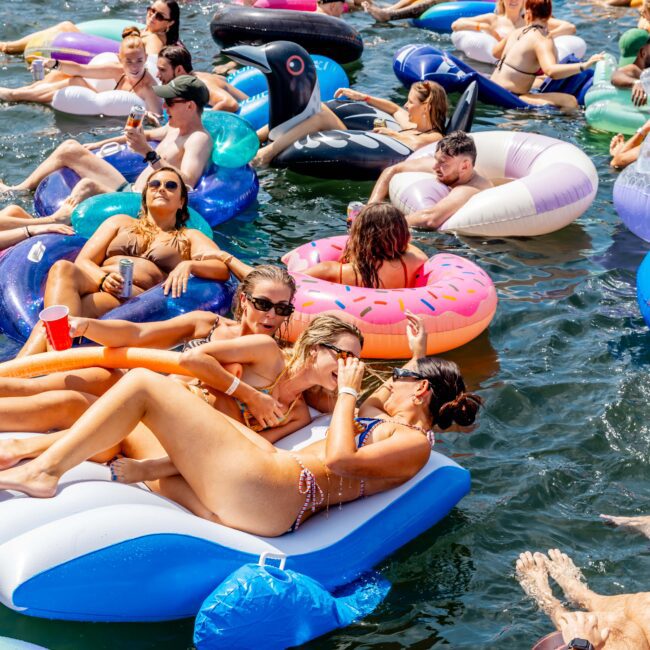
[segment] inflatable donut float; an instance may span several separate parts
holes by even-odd
[[[530,236],[546,234],[560,229],[581,216],[593,202],[598,188],[598,174],[590,158],[574,145],[545,136],[522,132],[486,131],[472,134],[477,150],[476,171],[489,179],[515,179],[476,194],[455,214],[440,226],[439,230],[478,236]],[[438,181],[432,173],[406,172],[394,176],[390,183],[389,192],[392,203],[407,214],[433,206],[450,192],[449,188]],[[437,147],[436,143],[416,151],[409,159],[431,157],[432,161]]]
[[[289,322],[287,338],[293,343],[315,317],[324,313],[331,313],[355,325],[363,332],[365,341],[362,351],[363,358],[408,358],[411,354],[406,336],[406,309],[422,316],[428,333],[427,354],[435,354],[456,348],[472,340],[487,328],[495,313],[497,304],[496,290],[489,276],[473,262],[453,254],[438,254],[431,257],[423,266],[419,274],[416,287],[390,290],[342,285],[307,276],[302,271],[320,262],[340,260],[348,236],[336,236],[310,242],[284,255],[282,260],[296,280],[297,290],[294,300],[295,311]]]
[[[638,171],[635,162],[624,169],[618,176],[614,184],[613,193],[613,202],[618,215],[629,230],[642,239],[650,242],[650,186],[648,174]]]

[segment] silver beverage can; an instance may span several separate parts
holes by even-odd
[[[347,209],[347,222],[348,228],[359,214],[365,206],[365,204],[359,201],[353,201],[348,204]]]
[[[133,279],[134,264],[132,260],[124,258],[119,261],[119,271],[123,279],[123,286],[119,297],[124,298],[131,298]]]
[[[387,127],[387,123],[386,119],[380,118],[375,118],[373,122],[373,128],[385,128]]]
[[[31,65],[31,70],[34,82],[43,80],[45,75],[44,61],[41,59],[35,59]]]
[[[146,109],[142,106],[137,105],[132,107],[126,122],[126,127],[137,128],[141,125],[143,120],[146,113]]]

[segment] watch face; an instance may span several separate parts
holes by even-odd
[[[584,639],[576,638],[570,642],[568,647],[575,650],[594,650],[593,645],[588,641]]]

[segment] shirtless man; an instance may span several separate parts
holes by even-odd
[[[601,596],[591,591],[584,582],[580,571],[569,557],[556,549],[548,550],[548,555],[526,552],[521,554],[516,563],[516,575],[523,589],[552,620],[556,626],[565,636],[564,640],[569,643],[577,632],[575,624],[583,618],[584,639],[590,642],[594,650],[650,650],[650,592],[612,596]],[[563,591],[567,599],[576,606],[586,610],[590,616],[580,617],[567,611],[553,594],[548,579],[550,575]],[[590,638],[585,638],[588,629]]]
[[[58,220],[70,215],[75,206],[88,197],[104,193],[127,191],[141,192],[151,172],[165,166],[173,167],[179,171],[188,186],[195,187],[209,162],[213,144],[212,139],[202,125],[201,113],[209,98],[208,88],[194,76],[186,75],[175,78],[170,84],[153,87],[156,94],[163,99],[169,116],[168,125],[145,132],[140,128],[125,128],[125,135],[84,146],[74,140],[65,141],[33,172],[18,185],[10,186],[0,183],[0,192],[34,190],[43,178],[62,167],[72,168],[81,177],[81,181],[75,186],[68,200],[52,217]],[[141,154],[148,165],[132,185],[111,165],[99,157],[92,154],[90,150],[101,146],[109,142],[127,143],[134,152]],[[149,144],[148,140],[161,141],[155,151]]]
[[[644,30],[636,29],[628,30],[621,40],[625,39],[633,44],[636,51],[636,56],[632,62],[617,69],[613,74],[611,78],[612,85],[619,88],[630,88],[632,101],[636,106],[641,106],[647,104],[647,95],[640,81],[641,75],[645,69],[650,67],[650,34]],[[623,50],[623,44],[620,49]]]
[[[191,75],[196,77],[206,85],[210,94],[209,103],[212,109],[231,112],[236,112],[239,108],[238,102],[247,99],[247,95],[243,93],[227,82],[223,76],[204,72],[200,72],[193,70],[191,54],[183,45],[171,45],[163,48],[158,55],[157,64],[157,77],[162,84],[167,84],[175,78],[181,75]]]
[[[436,229],[452,216],[473,196],[483,190],[492,187],[492,182],[475,172],[476,149],[473,139],[463,131],[455,131],[439,141],[434,158],[433,171],[440,182],[451,188],[451,192],[434,206],[408,214],[406,218],[411,227],[431,230]],[[395,174],[403,172],[431,172],[431,162],[429,157],[401,162],[388,168],[382,172],[367,203],[382,202],[387,197],[390,181]]]
[[[604,57],[603,53],[591,56],[585,63],[558,64],[554,41],[549,36],[549,28],[548,23],[552,13],[552,0],[525,0],[525,26],[514,30],[495,46],[492,53],[499,61],[490,79],[530,104],[542,106],[553,105],[565,109],[573,110],[578,106],[576,98],[566,93],[551,92],[545,93],[530,93],[537,78],[537,72],[541,68],[544,74],[553,79],[563,79],[579,73],[592,66]]]

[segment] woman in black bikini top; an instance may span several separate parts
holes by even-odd
[[[362,209],[351,227],[348,241],[339,261],[323,262],[305,270],[305,274],[325,280],[356,286],[390,289],[410,287],[414,285],[417,271],[427,260],[426,254],[416,247],[410,244],[410,232],[404,215],[395,207],[387,203],[369,204]],[[401,267],[400,271],[396,270],[397,263]]]
[[[502,57],[499,60],[496,66],[496,70],[501,71],[503,65],[505,65],[519,73],[525,75],[535,77],[537,76],[538,72],[537,70],[533,72],[525,71],[511,64],[506,61],[507,52],[504,52]],[[521,37],[531,31],[538,31],[543,35],[547,35],[548,31],[546,26],[535,23],[522,29],[519,35],[517,36],[516,41],[519,41]]]

